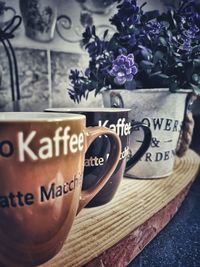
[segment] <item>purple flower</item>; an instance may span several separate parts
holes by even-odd
[[[187,51],[191,51],[191,39],[187,38],[186,38],[183,43],[182,48],[182,49]]]
[[[154,36],[155,35],[159,35],[161,30],[163,29],[161,28],[165,28],[163,27],[165,26],[160,23],[156,21],[151,21],[149,22],[148,22],[146,26],[147,30],[147,31],[149,34]]]
[[[115,77],[114,80],[115,83],[121,85],[125,84],[126,81],[132,81],[138,70],[135,64],[134,59],[134,55],[132,54],[128,54],[127,56],[123,54],[120,54],[112,63],[112,68],[109,72],[110,75],[114,77]]]
[[[178,51],[181,50],[186,52],[190,52],[191,51],[191,47],[192,43],[190,38],[187,37],[182,35],[178,35],[180,36],[174,37],[172,38],[171,43],[175,46]]]
[[[172,42],[177,48],[178,50],[182,50],[187,52],[191,52],[193,44],[194,39],[195,41],[196,36],[199,31],[199,27],[198,26],[194,24],[190,28],[186,29],[184,28],[180,29],[182,30],[181,34],[175,37],[173,37]]]
[[[196,25],[192,25],[190,29],[190,30],[193,35],[194,38],[199,31],[200,31],[198,26]]]
[[[197,33],[199,32],[199,28],[195,25],[194,24],[191,28],[190,26],[190,29],[183,31],[183,35],[187,38],[190,39],[194,39]]]

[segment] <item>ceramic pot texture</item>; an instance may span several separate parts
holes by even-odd
[[[143,178],[158,178],[165,177],[172,174],[176,152],[177,143],[179,138],[184,116],[187,93],[170,93],[168,89],[142,89],[140,90],[131,91],[125,90],[114,90],[103,92],[103,98],[104,106],[118,106],[129,108],[131,107],[130,118],[135,121],[140,121],[147,124],[150,128],[152,132],[152,141],[150,146],[146,153],[136,165],[125,174],[125,176]],[[130,145],[131,153],[135,153],[135,152],[141,144],[141,140],[143,140],[142,131],[139,129],[135,131],[134,138],[130,139]]]

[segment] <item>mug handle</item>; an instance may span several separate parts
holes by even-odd
[[[142,129],[144,133],[144,141],[143,139],[142,144],[133,156],[127,161],[125,171],[126,172],[134,166],[140,159],[145,153],[148,149],[151,143],[152,138],[152,134],[150,129],[146,124],[139,122],[132,122],[131,127],[132,125],[131,132],[136,128],[142,128]]]
[[[11,12],[11,17],[6,21],[4,22],[6,23],[13,19],[13,18],[16,14],[16,10],[12,7],[10,6],[6,6],[5,9],[5,11],[11,11],[12,13]]]
[[[86,206],[89,202],[103,187],[107,182],[113,173],[117,166],[120,157],[121,149],[121,143],[120,139],[117,134],[108,128],[104,127],[90,127],[86,128],[86,152],[92,142],[98,137],[102,135],[104,135],[108,136],[111,145],[110,154],[108,160],[105,165],[103,174],[101,176],[99,181],[97,177],[98,183],[87,190],[82,190],[79,202],[79,205],[77,213],[78,214],[84,206]]]
[[[13,13],[13,15],[16,15],[16,10],[12,7],[10,6],[6,6],[5,8],[6,12],[7,10],[11,10]]]
[[[125,107],[122,96],[121,97],[120,93],[115,92],[111,92],[110,95],[110,107],[124,108]]]

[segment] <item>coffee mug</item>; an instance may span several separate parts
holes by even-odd
[[[119,163],[118,163],[117,167],[109,180],[97,195],[88,203],[87,207],[93,207],[102,205],[108,203],[114,196],[121,182],[124,173],[133,167],[137,163],[147,150],[151,142],[151,131],[145,124],[138,122],[131,123],[129,119],[129,113],[130,109],[118,108],[53,108],[49,109],[46,109],[47,112],[65,112],[84,114],[86,117],[86,126],[105,126],[116,132],[120,138],[122,146]],[[98,181],[99,172],[104,169],[109,154],[111,150],[107,136],[103,136],[96,139],[86,153],[83,186],[83,190],[88,189]],[[144,133],[142,144],[138,150],[127,159],[129,152],[129,142],[135,128],[141,128]]]
[[[53,257],[61,248],[69,232],[76,215],[97,193],[104,185],[108,180],[117,166],[120,155],[121,147],[120,140],[116,133],[105,127],[94,127],[86,128],[85,123],[85,116],[78,114],[61,114],[39,113],[12,112],[8,113],[0,113],[0,179],[1,183],[0,190],[0,209],[1,213],[0,220],[0,266],[18,266],[22,267],[27,266],[35,266],[43,263]],[[95,139],[106,134],[109,138],[111,146],[111,152],[107,163],[98,183],[88,190],[81,190],[82,186],[85,152]]]

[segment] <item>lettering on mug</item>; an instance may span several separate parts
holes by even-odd
[[[170,150],[168,151],[163,151],[154,153],[148,152],[140,159],[141,161],[150,162],[155,162],[166,161],[171,159],[175,157],[176,153],[176,150]]]
[[[48,136],[42,137],[39,141],[39,145],[37,149],[35,147],[34,150],[32,144],[35,138],[37,138],[38,133],[36,131],[32,131],[26,135],[23,131],[18,132],[17,135],[18,153],[19,162],[25,162],[26,158],[36,161],[40,159],[44,160],[49,159],[54,157],[58,157],[62,155],[66,155],[70,153],[75,153],[84,149],[84,135],[82,131],[78,134],[70,134],[71,127],[67,126],[65,128],[61,127],[56,129],[53,138],[47,137]],[[11,141],[7,140],[0,141],[0,157],[8,158],[12,156],[16,150],[13,145]]]
[[[85,161],[84,166],[87,167],[92,167],[103,166],[105,162],[108,158],[109,157],[109,153],[107,153],[104,159],[104,157],[99,157],[99,158],[96,156],[90,156],[90,158],[85,159]],[[129,148],[127,145],[121,153],[120,156],[120,160],[121,160],[127,157],[129,152]]]
[[[104,158],[102,157],[98,158],[97,156],[92,157],[94,156],[89,157],[91,158],[85,159],[85,161],[84,166],[87,167],[102,166],[104,163]]]
[[[13,208],[27,206],[32,205],[34,202],[34,195],[31,193],[27,193],[23,194],[23,193],[19,191],[16,193],[10,192],[7,196],[3,195],[4,196],[0,195],[0,208]]]
[[[74,177],[70,182],[66,182],[61,185],[56,185],[55,183],[51,183],[51,185],[47,187],[43,186],[40,187],[40,202],[43,202],[63,196],[69,193],[70,192],[75,190],[75,188],[77,188],[80,183],[80,176],[78,177]]]
[[[146,124],[152,131],[153,137],[152,135],[151,143],[149,149],[140,160],[140,161],[151,162],[159,162],[164,161],[164,162],[172,160],[175,157],[176,153],[176,144],[173,144],[173,134],[177,135],[181,130],[182,128],[182,121],[170,119],[168,118],[142,118],[141,122]],[[136,142],[142,143],[142,140],[136,140]],[[140,129],[138,128],[133,130],[137,131]],[[162,135],[162,141],[160,138]],[[160,135],[159,137],[159,133],[160,131]],[[172,134],[167,134],[170,133]],[[164,136],[164,141],[163,139]]]
[[[129,148],[127,145],[121,153],[120,156],[120,160],[121,160],[127,157],[129,153]]]
[[[99,120],[98,125],[99,126],[107,127],[114,131],[115,132],[120,136],[125,136],[130,135],[131,131],[131,122],[126,122],[126,119],[124,118],[120,118],[118,119],[116,124],[110,124],[109,126],[109,120],[107,120],[103,121]]]
[[[129,155],[129,146],[126,146],[123,151],[121,151],[119,160],[123,160],[125,158]],[[109,152],[107,155],[107,159],[109,156]]]
[[[174,132],[180,132],[182,128],[182,121],[169,119],[170,118],[143,118],[141,121],[141,122],[146,124],[151,130],[158,131],[163,130],[161,131]],[[139,130],[139,128],[135,128],[134,131]]]
[[[0,141],[0,156],[3,157],[7,158],[8,157],[12,156],[14,153],[14,147],[12,143],[8,140],[2,140],[4,141]]]
[[[40,145],[39,150],[35,152],[30,148],[30,144],[37,134],[35,130],[30,133],[25,137],[23,132],[19,132],[18,136],[19,162],[24,162],[25,160],[25,155],[30,156],[28,157],[35,161],[39,159],[47,159],[60,156],[61,155],[67,155],[70,151],[71,153],[75,153],[78,151],[82,151],[84,146],[84,136],[82,132],[78,135],[74,134],[70,135],[70,130],[72,129],[68,126],[63,129],[63,127],[60,127],[56,129],[55,133],[53,138],[48,137],[44,137],[39,140]],[[64,145],[60,146],[61,142]]]
[[[40,186],[39,191],[40,192],[38,201],[36,202],[44,202],[49,201],[53,199],[55,199],[59,197],[63,197],[76,189],[78,186],[81,187],[81,175],[79,174],[74,176],[72,180],[69,182],[65,182],[62,184],[56,185],[56,183],[52,183],[48,186]],[[33,193],[27,192],[29,193],[23,193],[19,191],[15,193],[11,192],[6,195],[0,195],[0,208],[15,208],[33,205],[36,201],[36,198]]]

